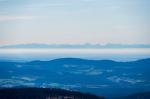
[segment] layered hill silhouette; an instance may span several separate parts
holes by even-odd
[[[89,60],[74,58],[60,58],[62,59],[58,59],[47,61],[41,61],[23,62],[19,62],[1,61],[0,64],[0,71],[1,69],[0,78],[0,87],[6,88],[22,86],[46,88],[60,88],[64,89],[75,90],[83,92],[87,92],[98,95],[99,96],[111,97],[124,96],[135,93],[142,92],[150,91],[150,87],[149,83],[150,79],[150,59],[144,59],[135,61],[127,62],[119,62],[108,60]]]
[[[70,91],[59,89],[42,88],[41,88],[8,88],[4,89],[0,89],[0,99],[104,99],[103,97],[99,97],[91,94],[82,93],[74,91]]]

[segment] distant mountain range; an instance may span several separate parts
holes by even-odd
[[[42,61],[22,62],[18,62],[0,61],[0,71],[1,69],[0,78],[0,87],[3,88],[19,87],[24,86],[32,87],[49,88],[60,88],[70,90],[76,90],[82,92],[88,92],[101,96],[109,97],[124,96],[135,93],[139,92],[143,92],[150,91],[150,59],[144,59],[136,61],[126,62],[117,62],[109,60],[89,60],[74,58],[60,58],[62,59],[58,59],[47,61]]]
[[[82,45],[76,44],[49,44],[51,45],[47,44],[24,44],[12,45],[0,46],[0,48],[150,48],[150,44],[130,44],[132,45],[126,44],[108,44],[104,45],[96,44],[90,44],[86,43],[88,44],[80,44]]]

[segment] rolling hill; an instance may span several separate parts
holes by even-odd
[[[88,60],[73,58],[60,58],[62,59],[58,59],[47,61],[43,61],[21,62],[15,62],[1,61],[0,64],[0,71],[1,69],[0,78],[0,86],[1,88],[5,88],[25,86],[31,87],[50,88],[60,88],[70,90],[75,90],[83,92],[88,92],[101,96],[111,97],[114,96],[123,96],[135,93],[140,92],[150,91],[150,59],[146,59],[128,62],[117,62],[109,60]]]

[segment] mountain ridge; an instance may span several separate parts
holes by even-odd
[[[29,44],[22,44],[10,45],[6,45],[0,46],[0,48],[150,48],[150,44],[113,44],[109,43],[104,45],[98,44],[88,44],[90,43],[84,44],[40,44],[33,43]]]
[[[51,88],[61,88],[66,89],[77,90],[83,92],[89,92],[97,95],[104,96],[123,96],[139,92],[149,91],[150,87],[149,85],[150,77],[150,72],[149,74],[150,68],[149,66],[150,62],[150,58],[135,61],[127,62],[120,62],[101,60],[102,61],[96,60],[87,60],[75,58],[60,58],[62,59],[58,59],[50,61],[43,61],[21,62],[0,62],[0,67],[1,71],[0,76],[1,80],[0,81],[0,87],[2,87],[25,86]]]

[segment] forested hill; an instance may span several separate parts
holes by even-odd
[[[61,89],[57,89],[43,88],[6,88],[4,89],[0,89],[0,99],[104,99],[103,97],[99,97],[91,94],[86,93],[82,93],[74,91],[70,91]]]
[[[119,62],[108,60],[91,60],[72,58],[59,58],[61,59],[57,59],[48,61],[42,61],[22,62],[0,61],[0,87],[6,88],[22,86],[44,88],[57,88],[74,90],[82,92],[95,94],[99,96],[112,97],[118,97],[125,96],[136,93],[141,92],[145,92],[150,91],[150,58],[135,61],[123,62]]]

